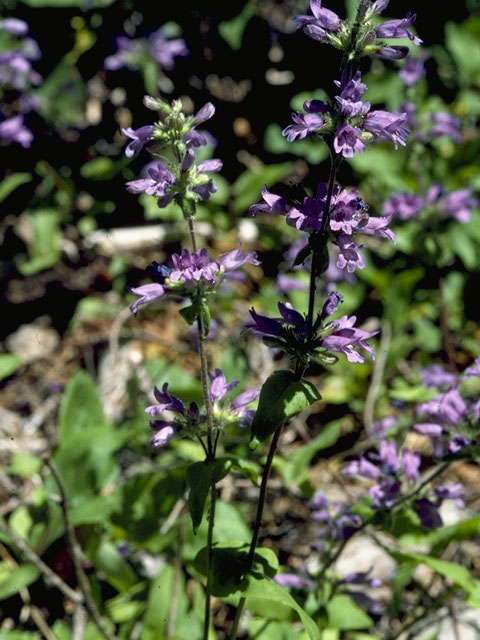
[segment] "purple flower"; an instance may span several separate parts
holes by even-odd
[[[454,455],[460,452],[463,448],[467,446],[471,443],[470,439],[460,434],[457,434],[449,441],[447,449],[448,453]]]
[[[392,222],[393,215],[382,217],[374,217],[366,215],[359,219],[357,231],[364,234],[388,238],[396,246],[396,233],[386,227]]]
[[[390,198],[384,201],[382,213],[389,216],[396,215],[402,220],[406,220],[417,216],[424,207],[424,199],[415,194],[405,193],[394,193]]]
[[[152,405],[146,408],[145,412],[150,414],[151,417],[155,417],[164,411],[167,410],[182,414],[184,413],[184,406],[183,402],[168,392],[168,383],[164,383],[161,392],[155,385],[154,390],[155,399],[160,403],[157,405]]]
[[[221,400],[225,395],[229,391],[238,385],[239,381],[235,380],[227,384],[225,376],[221,370],[217,368],[214,373],[209,372],[210,384],[210,398],[213,403],[216,400]]]
[[[289,573],[275,574],[274,581],[281,586],[287,587],[300,588],[306,588],[310,589],[313,588],[313,584],[311,580],[308,580],[302,577],[295,574]]]
[[[307,290],[308,288],[307,284],[295,278],[289,277],[281,273],[277,276],[276,285],[277,290],[280,295],[284,295],[294,290]]]
[[[367,87],[361,80],[361,73],[358,71],[354,77],[347,81],[335,81],[335,84],[341,88],[341,92],[340,95],[335,97],[340,106],[340,114],[346,117],[352,117],[360,115],[365,115],[370,109],[371,104],[367,101],[362,101],[361,99]]]
[[[416,45],[420,45],[423,41],[412,33],[408,28],[416,21],[416,14],[407,13],[407,16],[403,19],[390,20],[385,22],[377,28],[376,33],[377,38],[403,38],[407,37]]]
[[[183,39],[178,39],[168,40],[163,30],[159,29],[149,36],[148,41],[151,55],[157,62],[167,69],[172,69],[174,65],[174,57],[186,57],[190,53]]]
[[[372,498],[372,507],[377,509],[385,507],[389,508],[393,506],[397,495],[400,489],[400,485],[398,481],[385,477],[383,477],[378,484],[374,485],[369,489],[369,493]]]
[[[458,381],[456,374],[446,372],[441,364],[433,364],[420,370],[420,376],[423,384],[428,388],[442,387],[444,386],[449,387],[453,387],[457,385]]]
[[[291,117],[295,124],[287,126],[282,132],[282,135],[286,137],[289,142],[292,142],[297,139],[304,139],[308,134],[316,131],[323,126],[325,120],[315,113],[312,113],[304,115],[299,113],[292,113]]]
[[[154,125],[146,125],[134,130],[131,128],[122,129],[122,133],[133,140],[127,144],[125,151],[125,155],[132,158],[134,154],[140,152],[144,145],[151,141],[154,129]]]
[[[409,58],[404,64],[402,68],[399,73],[400,76],[407,87],[411,87],[412,86],[425,75],[425,69],[424,64],[422,60],[413,58]]]
[[[16,18],[6,18],[0,21],[0,29],[1,29],[13,35],[20,36],[25,36],[28,32],[28,24],[24,21],[20,19]]]
[[[458,507],[464,507],[465,505],[464,501],[465,489],[461,483],[457,482],[450,485],[439,486],[434,489],[434,493],[440,503],[444,500],[448,499],[450,500],[454,500]]]
[[[355,460],[351,460],[342,470],[342,474],[348,476],[353,475],[357,475],[365,477],[370,479],[374,479],[378,478],[381,474],[381,472],[377,465],[376,465],[363,456],[362,456]]]
[[[403,127],[407,117],[405,113],[396,114],[381,110],[377,110],[369,113],[366,117],[363,123],[363,128],[382,139],[390,139],[394,144],[396,150],[399,144],[405,146],[409,131]]]
[[[0,122],[0,140],[9,143],[16,142],[24,148],[30,148],[33,138],[33,133],[23,124],[23,116],[18,115]]]
[[[322,309],[321,316],[323,318],[329,317],[337,311],[339,303],[343,302],[343,298],[338,292],[334,291],[328,295],[327,300],[324,304]]]
[[[276,214],[284,214],[287,212],[289,205],[289,201],[282,197],[268,191],[268,189],[265,185],[261,190],[263,201],[249,207],[249,213],[254,216],[260,211]]]
[[[349,158],[353,157],[354,152],[361,153],[365,152],[366,144],[359,138],[360,130],[356,127],[352,127],[350,124],[342,123],[338,129],[334,141],[334,148],[336,153],[343,155],[343,157]]]
[[[357,268],[361,269],[364,268],[365,264],[363,257],[359,252],[363,247],[363,245],[356,245],[348,235],[342,234],[337,235],[337,243],[339,251],[339,256],[336,265],[340,270],[346,268],[349,273],[353,273]]]
[[[165,190],[175,182],[175,177],[160,161],[156,165],[150,166],[147,170],[148,178],[145,178],[127,182],[125,186],[130,193],[137,194],[144,192],[150,195],[154,195],[162,198],[163,206],[166,206],[173,198],[173,193],[167,194]]]
[[[480,358],[478,355],[475,359],[474,363],[464,371],[464,374],[467,379],[474,377],[476,377],[480,378]]]
[[[437,420],[441,423],[457,426],[461,420],[465,417],[468,411],[467,406],[455,387],[443,393],[428,401],[417,406],[417,413],[426,415]]]
[[[410,451],[409,449],[404,448],[402,451],[402,463],[405,473],[405,475],[409,481],[413,483],[417,480],[419,476],[419,472],[421,461],[421,457],[419,453]]]
[[[323,340],[322,345],[326,349],[342,353],[346,355],[348,362],[364,363],[364,358],[356,349],[360,348],[368,352],[374,359],[374,349],[365,341],[378,334],[378,331],[374,332],[368,332],[354,327],[356,320],[355,316],[348,317],[346,315],[338,320],[333,322],[331,326],[335,326],[334,330],[328,337]]]
[[[179,430],[176,426],[171,424],[165,423],[165,425],[160,428],[151,439],[151,444],[156,447],[163,447],[172,439],[178,434]]]
[[[462,189],[449,193],[446,197],[441,208],[443,213],[453,218],[462,223],[466,223],[471,219],[472,213],[471,209],[478,206],[478,200],[472,197],[472,193],[471,189]]]
[[[139,306],[147,304],[156,300],[163,296],[165,292],[165,288],[161,285],[157,283],[151,283],[139,287],[131,288],[130,287],[130,291],[136,295],[141,297],[133,303],[130,307],[133,314],[136,315],[138,311]]]
[[[310,9],[313,15],[314,16],[302,15],[294,16],[293,20],[297,27],[297,29],[313,25],[317,28],[317,34],[322,32],[326,35],[326,31],[337,31],[341,22],[339,16],[332,11],[321,7],[321,0],[310,0]]]
[[[257,258],[257,254],[254,252],[242,252],[240,247],[222,256],[219,260],[220,265],[224,267],[227,272],[233,271],[246,264],[249,263],[257,266],[261,264]]]
[[[421,498],[416,501],[416,504],[419,518],[423,526],[428,529],[432,529],[440,527],[443,525],[443,522],[438,511],[436,507],[429,499],[425,498]]]
[[[430,115],[430,120],[434,123],[427,134],[432,138],[443,136],[447,136],[458,143],[462,141],[462,135],[460,131],[461,121],[456,117],[448,113],[442,112],[435,112]]]

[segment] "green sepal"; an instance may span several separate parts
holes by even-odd
[[[195,534],[202,521],[205,504],[211,485],[216,483],[225,477],[231,469],[233,462],[231,458],[219,458],[212,461],[206,461],[196,462],[188,466],[186,470],[186,479],[189,490],[188,505],[193,527]]]
[[[293,267],[304,263],[305,261],[311,253],[312,251],[312,247],[308,244],[307,244],[298,252],[293,263]]]
[[[279,370],[270,376],[263,385],[260,394],[258,408],[253,419],[251,430],[250,448],[254,449],[276,431],[283,424],[293,416],[306,409],[322,397],[312,382],[304,379],[296,380],[294,372],[289,370]]]
[[[205,298],[198,297],[193,299],[191,304],[184,308],[180,309],[180,313],[188,324],[193,324],[198,318],[202,318],[203,330],[203,337],[206,338],[210,330],[211,320],[211,316],[209,308]]]

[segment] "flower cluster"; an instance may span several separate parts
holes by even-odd
[[[480,419],[480,402],[477,389],[471,398],[468,389],[470,379],[480,379],[480,358],[477,358],[472,366],[466,369],[462,376],[447,372],[439,365],[433,365],[421,371],[421,378],[426,387],[440,391],[435,397],[416,406],[416,413],[423,420],[414,424],[412,428],[416,432],[429,438],[432,446],[434,456],[441,459],[447,457],[458,456],[464,448],[473,444],[477,426]]]
[[[472,190],[467,188],[448,193],[441,184],[434,184],[428,190],[425,197],[410,193],[393,193],[383,204],[383,215],[391,217],[395,216],[402,220],[406,220],[418,217],[422,210],[428,216],[438,214],[455,219],[461,223],[466,223],[472,218],[472,208],[477,207],[479,203],[472,195]]]
[[[388,238],[395,243],[395,233],[388,228],[393,216],[378,217],[368,216],[367,209],[356,189],[342,189],[336,184],[330,202],[328,225],[330,237],[338,249],[338,255],[335,266],[340,269],[345,269],[350,273],[354,273],[355,269],[364,267],[364,261],[360,251],[363,245],[356,245],[352,237],[354,232]],[[305,195],[301,202],[282,197],[268,191],[267,186],[262,189],[263,201],[250,207],[249,212],[253,215],[262,212],[285,215],[287,224],[305,232],[312,233],[320,231],[324,226],[323,218],[327,200],[327,186],[323,183],[319,183],[315,197]],[[302,250],[303,261],[308,257],[309,251],[307,247]]]
[[[196,403],[192,402],[187,406],[178,398],[168,392],[168,383],[164,383],[161,392],[158,387],[154,387],[154,395],[159,404],[149,406],[145,410],[151,417],[150,426],[156,432],[151,441],[154,446],[159,447],[166,445],[172,438],[178,435],[185,437],[200,437],[204,435],[207,418],[205,411],[201,411]],[[242,427],[248,426],[253,416],[254,411],[246,407],[259,396],[259,389],[251,389],[240,394],[230,402],[224,402],[225,394],[239,384],[237,380],[227,383],[224,374],[220,369],[216,369],[214,373],[209,373],[211,383],[209,393],[213,411],[213,427],[217,432],[232,424],[237,424]]]
[[[2,44],[7,47],[0,53],[0,95],[6,92],[14,99],[8,104],[2,99],[2,109],[0,125],[0,140],[9,143],[15,142],[26,148],[30,147],[33,140],[33,135],[29,128],[24,124],[24,115],[38,107],[38,99],[33,92],[33,88],[39,85],[42,80],[41,76],[32,68],[32,62],[38,60],[41,56],[40,50],[35,40],[28,36],[29,29],[27,23],[17,18],[6,18],[0,21],[0,32],[4,31],[5,39],[2,38]]]
[[[376,16],[384,11],[389,4],[389,0],[362,0],[359,5],[354,24],[347,20],[343,20],[334,12],[322,6],[321,0],[310,0],[310,8],[313,15],[300,15],[293,18],[297,28],[302,28],[309,37],[320,42],[330,44],[341,50],[348,51],[352,57],[358,57],[375,53],[385,58],[394,59],[406,58],[409,51],[408,47],[386,45],[381,39],[386,38],[391,39],[408,38],[415,45],[421,44],[422,40],[414,35],[410,29],[417,16],[409,13],[404,19],[389,20],[380,25],[375,24]]]
[[[323,322],[330,316],[335,313],[342,298],[338,293],[332,291],[311,328],[308,323],[307,318],[294,309],[291,304],[279,302],[278,307],[282,317],[274,319],[257,314],[253,307],[250,311],[251,319],[245,326],[261,336],[267,346],[282,350],[302,366],[307,366],[310,358],[317,360],[325,364],[331,364],[337,361],[337,357],[331,352],[343,353],[347,358],[349,362],[364,363],[364,358],[357,349],[362,349],[368,352],[374,358],[374,351],[367,341],[378,332],[370,332],[354,327],[356,316],[344,316],[337,320]]]
[[[140,306],[153,302],[169,293],[179,297],[191,299],[203,299],[214,292],[225,278],[232,277],[234,271],[240,267],[248,263],[255,265],[260,264],[254,252],[243,252],[238,248],[211,262],[206,249],[190,253],[186,248],[179,254],[173,254],[167,265],[162,265],[154,261],[146,270],[155,282],[129,289],[130,291],[139,297],[131,306],[132,313],[136,314]]]
[[[154,151],[165,148],[173,153],[173,159],[165,164],[157,160],[146,167],[146,176],[126,183],[127,190],[133,194],[145,193],[158,197],[158,207],[165,207],[173,200],[177,201],[186,215],[191,215],[192,207],[196,202],[206,200],[217,190],[207,174],[220,171],[223,163],[217,158],[195,163],[195,148],[206,145],[208,138],[196,131],[196,127],[213,116],[215,109],[211,103],[207,103],[195,116],[186,116],[182,111],[182,102],[174,99],[171,106],[160,100],[147,96],[144,103],[153,110],[158,110],[164,117],[154,125],[145,125],[136,129],[122,129],[123,133],[131,139],[125,150],[126,157],[130,157],[139,152],[146,145],[152,146]]]
[[[125,36],[117,36],[116,41],[117,51],[105,59],[104,63],[106,70],[116,70],[126,67],[127,69],[135,71],[141,68],[144,62],[153,60],[162,67],[166,69],[172,69],[174,66],[174,61],[175,57],[185,57],[189,55],[189,51],[184,40],[180,38],[175,38],[171,39],[168,32],[165,28],[161,28],[152,33],[146,38],[141,38],[131,39]]]
[[[347,158],[353,157],[354,153],[363,153],[366,148],[366,143],[376,140],[391,140],[397,150],[399,144],[404,146],[409,131],[404,126],[407,120],[407,113],[396,113],[380,110],[371,110],[370,102],[361,99],[367,88],[362,81],[359,70],[352,79],[344,72],[340,81],[334,82],[340,89],[340,94],[335,97],[335,103],[331,105],[320,100],[307,100],[304,104],[306,115],[292,113],[294,124],[286,127],[282,133],[291,142],[297,139],[302,139],[311,133],[333,138],[333,146],[335,153]]]
[[[394,504],[400,491],[402,475],[412,484],[418,479],[421,460],[420,456],[417,452],[413,452],[406,448],[403,448],[400,456],[397,450],[397,444],[393,441],[381,441],[379,451],[370,453],[349,462],[341,473],[345,475],[353,475],[375,480],[377,482],[368,490],[372,500],[371,506],[376,509],[384,507],[391,508]]]
[[[321,542],[316,542],[312,545],[315,550],[321,552],[325,550],[325,546],[327,542],[331,544],[340,541],[346,541],[362,526],[363,522],[359,515],[352,513],[350,506],[346,503],[332,502],[322,493],[317,492],[310,501],[311,515],[312,519],[322,525],[319,535]]]

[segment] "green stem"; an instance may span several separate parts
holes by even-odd
[[[252,569],[255,551],[257,545],[266,497],[267,486],[273,460],[283,425],[275,432],[272,440],[265,465],[260,490],[255,523],[247,561],[245,574]],[[239,602],[232,628],[230,640],[235,640],[238,632],[238,627],[245,603],[246,598],[242,597]]]
[[[205,344],[206,338],[203,318],[200,314],[197,318],[197,331],[200,362],[202,393],[207,415],[207,447],[204,446],[207,461],[215,460],[215,456],[217,437],[214,444],[214,428],[212,404],[210,397],[208,374],[208,362]],[[211,589],[212,577],[211,572],[212,556],[213,530],[215,514],[216,496],[215,482],[212,482],[210,489],[211,501],[210,499],[209,520],[207,538],[207,576],[205,598],[205,614],[204,621],[203,640],[208,640],[211,612]],[[193,221],[193,215],[187,215],[188,211],[184,208],[184,215],[187,221],[192,245],[192,252],[198,251]]]
[[[205,599],[205,610],[204,621],[203,640],[208,640],[210,622],[211,612],[211,589],[212,575],[211,577],[212,559],[213,531],[216,501],[216,492],[215,483],[213,482],[210,487],[211,500],[210,501],[209,520],[207,538],[207,568],[206,566],[207,577]]]
[[[337,170],[339,162],[338,158],[331,150],[330,155],[330,169],[326,201],[322,217],[321,229],[312,236],[317,237],[325,234],[328,224],[330,214],[330,210]],[[308,336],[308,340],[312,338],[313,323],[313,319],[315,308],[316,281],[318,268],[318,261],[320,257],[318,250],[313,247],[310,275],[309,300],[307,318]],[[315,248],[315,243],[312,244]]]

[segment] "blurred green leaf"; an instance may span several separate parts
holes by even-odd
[[[22,275],[27,276],[32,275],[42,270],[53,266],[60,259],[60,213],[55,209],[44,208],[27,212],[26,215],[29,220],[32,227],[33,236],[32,241],[28,248],[29,252],[29,260],[23,261],[18,260],[18,268]]]
[[[328,616],[329,625],[342,630],[367,629],[373,626],[373,620],[348,596],[344,594],[335,594],[332,598],[326,605]]]
[[[0,581],[0,601],[15,595],[19,595],[20,591],[25,587],[27,587],[38,579],[40,572],[38,568],[32,564],[23,564],[18,567],[13,569],[8,577]]]
[[[317,625],[314,621],[285,589],[274,582],[265,578],[259,580],[249,575],[242,583],[238,594],[247,597],[246,606],[247,609],[253,606],[262,608],[265,603],[272,602],[281,606],[282,609],[287,608],[295,611],[301,620],[310,640],[321,640],[320,632]]]
[[[11,375],[22,365],[22,361],[20,357],[15,354],[0,354],[0,381],[7,377]]]
[[[328,156],[328,148],[321,138],[309,137],[302,140],[296,140],[290,143],[282,134],[282,127],[276,123],[272,123],[267,126],[264,136],[264,146],[267,151],[279,154],[290,153],[304,159],[310,164],[319,164],[325,160]]]
[[[480,84],[480,38],[470,32],[465,24],[461,25],[452,22],[448,22],[445,27],[445,39],[446,45],[453,57],[457,67],[458,79],[462,84],[471,83],[479,88]]]
[[[20,186],[29,182],[32,180],[32,175],[28,173],[14,173],[4,178],[0,185],[0,203],[4,200],[14,191]]]
[[[233,212],[237,214],[246,212],[249,206],[261,200],[261,189],[265,184],[268,188],[288,175],[292,167],[292,163],[280,163],[282,164],[268,165],[256,170],[248,169],[241,174],[232,186],[232,191],[234,198],[232,205]]]
[[[233,50],[238,50],[241,48],[243,35],[247,24],[250,19],[256,12],[255,3],[251,1],[246,2],[241,12],[234,18],[228,21],[223,21],[219,23],[218,30],[220,34]]]
[[[110,180],[124,169],[130,162],[130,158],[122,157],[115,161],[108,157],[99,157],[91,160],[81,166],[80,171],[80,175],[84,178],[90,180]]]
[[[322,432],[309,442],[303,445],[298,449],[290,453],[282,470],[283,481],[287,486],[294,482],[297,486],[302,483],[308,473],[308,469],[311,461],[315,454],[319,451],[333,445],[339,438],[341,431],[341,421],[334,421],[327,425]]]
[[[47,7],[58,8],[77,7],[90,10],[97,8],[104,8],[109,6],[117,0],[22,0],[23,3],[34,8],[42,8]]]
[[[93,561],[97,569],[103,572],[107,581],[119,591],[126,591],[137,582],[137,576],[126,560],[122,556],[116,546],[111,542],[103,539],[96,550]]]

